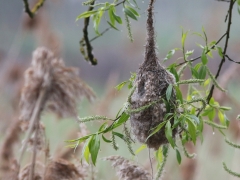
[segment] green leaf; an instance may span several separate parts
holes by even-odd
[[[196,128],[193,122],[187,118],[186,120],[188,125],[188,131],[194,144],[196,143],[196,139],[197,135],[196,132]]]
[[[94,25],[94,29],[96,33],[96,34],[100,35],[99,31],[98,30],[99,25],[103,14],[104,14],[105,11],[101,10],[99,10],[98,13],[94,14],[93,21]]]
[[[145,142],[147,142],[148,139],[153,135],[159,131],[167,122],[168,121],[164,121],[162,122],[157,126],[154,128],[153,129],[153,130],[149,136],[147,137]]]
[[[220,121],[222,125],[226,125],[225,120],[224,114],[219,110],[218,112],[218,116],[219,120]]]
[[[169,70],[174,76],[177,83],[179,80],[179,76],[176,70],[175,66],[172,66]]]
[[[86,18],[89,17],[94,14],[98,12],[99,11],[96,10],[92,11],[87,11],[83,13],[78,16],[77,15],[76,21],[82,18]]]
[[[167,122],[165,128],[166,126],[165,131],[165,135],[169,142],[173,148],[175,147],[175,143],[173,139],[172,130],[170,121]]]
[[[176,155],[178,163],[179,164],[181,164],[181,155],[179,151],[177,150],[179,149],[174,150],[176,151]]]
[[[212,110],[208,113],[208,117],[210,121],[214,121],[213,120],[216,114],[216,110],[213,108],[210,109]]]
[[[113,131],[112,130],[112,134],[117,136],[123,140],[125,141],[125,136],[123,134]]]
[[[106,136],[102,135],[102,139],[107,143],[111,143],[112,141],[107,139],[107,138],[104,137]]]
[[[175,85],[176,95],[177,99],[180,100],[181,104],[183,104],[183,100],[182,93],[177,85],[176,87]]]
[[[120,30],[116,28],[113,24],[108,21],[106,22],[114,29],[118,31]]]
[[[191,115],[187,115],[187,117],[193,120],[194,120],[195,123],[198,124],[200,123],[200,121],[198,117],[192,114]]]
[[[184,33],[182,29],[182,37],[181,41],[182,43],[182,47],[184,47],[185,42],[188,32],[188,31]]]
[[[89,162],[89,158],[90,154],[89,147],[89,143],[90,143],[92,139],[92,135],[85,143],[83,148],[82,151],[82,158],[83,156],[88,164]]]
[[[205,88],[211,81],[211,79],[209,77],[206,81],[205,79],[204,86]]]
[[[237,0],[237,3],[239,7],[240,5],[240,0]]]
[[[122,82],[115,87],[118,91],[120,91],[128,81],[124,81]]]
[[[221,58],[223,58],[223,52],[221,47],[217,46],[218,53]]]
[[[199,77],[198,72],[194,69],[196,68],[191,68],[192,75],[196,78],[198,79]]]
[[[221,106],[218,108],[224,111],[228,111],[232,109],[231,107]]]
[[[168,145],[163,145],[162,150],[164,157],[166,157],[168,152]]]
[[[122,24],[122,20],[120,16],[118,16],[115,12],[115,7],[113,7],[112,14],[113,18],[120,24]]]
[[[99,131],[100,132],[104,130],[108,127],[108,123],[106,122],[104,123],[100,126]]]
[[[201,56],[201,60],[204,66],[205,65],[208,63],[208,59],[206,53],[205,55],[205,51],[204,49]]]
[[[135,16],[133,12],[126,8],[123,9],[125,14],[131,18],[137,21],[137,17]]]
[[[89,144],[89,149],[91,154],[92,162],[95,166],[98,154],[100,147],[100,140],[98,135],[94,135],[93,137],[92,135],[92,139]]]
[[[129,6],[125,6],[125,8],[126,8],[132,12],[135,16],[139,17],[140,16],[138,12],[133,8]]]
[[[127,114],[125,113],[126,112],[122,113],[121,117],[116,121],[115,122],[112,126],[113,127],[107,128],[109,129],[105,132],[107,132],[118,127],[127,121],[130,116],[131,115]]]
[[[108,12],[109,17],[111,24],[111,25],[115,27],[115,19],[113,14],[114,10],[114,6],[110,6]]]
[[[174,54],[175,53],[175,49],[171,49],[173,50],[170,50],[164,59],[164,62],[171,58]]]
[[[169,85],[166,91],[166,97],[167,101],[169,101],[171,97],[172,93],[173,86],[171,85],[173,84],[169,84]]]
[[[198,78],[201,79],[205,79],[206,77],[207,72],[206,67],[205,65],[202,65],[199,70],[199,71],[198,75],[199,74]]]
[[[144,144],[138,148],[135,152],[135,154],[137,154],[141,152],[143,150],[147,148],[147,146],[148,145]]]

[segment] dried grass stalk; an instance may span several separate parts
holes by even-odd
[[[57,114],[60,117],[77,117],[77,100],[84,96],[91,100],[94,98],[94,94],[92,91],[78,76],[77,70],[74,68],[69,68],[64,65],[63,61],[54,57],[53,53],[44,47],[40,47],[34,51],[31,66],[25,73],[25,83],[22,91],[20,103],[20,120],[30,121],[30,123],[20,157],[19,162],[20,162],[26,149],[26,145],[30,138],[34,130],[34,127],[38,127],[40,116],[44,109],[50,110]],[[34,151],[34,158],[36,152]],[[38,134],[34,135],[38,137]],[[34,168],[34,161],[33,166]]]
[[[110,156],[105,159],[112,162],[112,166],[117,170],[117,174],[120,179],[123,180],[150,180],[152,179],[150,174],[145,170],[141,167],[138,167],[140,166],[134,164],[128,160],[127,160],[120,156]]]
[[[166,98],[165,94],[167,89],[170,84],[175,84],[175,80],[174,76],[165,69],[158,61],[156,53],[155,37],[153,23],[153,4],[154,0],[151,0],[148,10],[147,29],[147,43],[145,49],[145,59],[139,69],[135,82],[135,89],[130,99],[130,109],[136,109],[148,105],[153,102],[157,101],[158,102],[142,111],[131,114],[130,120],[132,129],[134,134],[138,140],[142,143],[146,143],[150,149],[151,148],[158,149],[161,144],[167,143],[164,132],[164,128],[149,138],[147,142],[145,142],[147,138],[151,132],[151,129],[155,127],[162,122],[164,117],[166,113],[165,103],[161,98]],[[173,104],[175,100],[174,94],[175,94],[173,89],[173,91],[171,100]],[[176,130],[172,133],[175,134]]]
[[[35,166],[34,177],[30,179],[33,180],[43,180],[44,174],[44,165],[41,163],[37,161],[35,164]],[[19,175],[19,180],[30,180],[29,176],[30,176],[32,164],[28,164],[28,165],[24,167],[21,171]]]
[[[18,142],[21,131],[20,126],[21,121],[14,121],[13,123],[7,132],[6,136],[1,147],[0,154],[0,179],[2,179],[16,180],[17,179],[13,179],[18,176],[18,168],[19,170],[18,164],[15,159],[14,150],[14,144]]]
[[[63,159],[56,159],[58,160],[54,160],[50,161],[46,168],[44,176],[44,180],[84,180],[85,174],[80,173],[75,165],[71,163],[70,162]]]

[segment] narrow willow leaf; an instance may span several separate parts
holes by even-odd
[[[106,22],[114,29],[118,31],[120,30],[118,29],[112,24],[108,21]]]
[[[108,126],[108,123],[106,122],[104,123],[100,126],[100,127],[98,131],[100,132],[105,130]]]
[[[121,117],[116,121],[115,122],[111,128],[109,128],[107,132],[110,130],[114,129],[118,127],[127,121],[130,116],[131,115],[125,113],[125,112],[123,113],[122,113]]]
[[[101,10],[100,9],[96,15],[95,13],[93,19],[94,25],[94,29],[96,33],[96,34],[100,35],[99,31],[98,30],[99,25],[101,21],[101,19],[105,11]]]
[[[197,138],[196,130],[196,126],[194,124],[191,120],[187,118],[186,120],[188,125],[188,131],[194,144],[196,143],[196,136]]]
[[[125,136],[123,134],[113,131],[112,130],[112,134],[119,137],[120,138],[125,141]]]
[[[182,93],[177,85],[176,87],[175,85],[176,95],[177,99],[180,100],[181,104],[183,104],[183,100]]]
[[[204,65],[202,65],[199,70],[199,71],[198,75],[199,74],[198,78],[200,79],[204,79],[205,81],[207,71],[206,73],[206,66]]]
[[[111,14],[112,12],[112,17],[120,24],[122,24],[122,20],[120,16],[119,16],[114,12],[116,11],[114,5],[112,8]]]
[[[141,152],[143,150],[147,148],[147,146],[148,145],[144,144],[138,148],[135,152],[135,154],[137,154]]]
[[[186,117],[191,119],[194,120],[195,123],[198,124],[200,123],[200,121],[198,117],[193,114],[189,114],[191,115],[187,115]]]
[[[195,68],[191,68],[191,70],[192,76],[198,79],[199,77],[198,72]]]
[[[115,87],[119,92],[125,85],[128,81],[124,81],[122,82]]]
[[[172,93],[173,85],[171,84],[170,83],[166,91],[166,97],[167,101],[169,101],[171,97]]]
[[[107,143],[111,143],[112,141],[107,139],[104,135],[102,135],[102,139]]]
[[[115,27],[115,21],[116,21],[113,14],[114,10],[114,8],[113,10],[114,6],[110,6],[108,12],[109,18],[112,25],[113,26]]]
[[[85,143],[83,148],[82,151],[82,158],[83,156],[88,164],[89,162],[90,153],[89,148],[89,143],[91,142],[92,138],[91,136]]]
[[[98,154],[100,147],[100,140],[98,135],[94,135],[93,137],[92,135],[92,139],[89,144],[89,148],[92,160],[92,162],[95,166],[96,164],[96,162]]]
[[[208,63],[208,59],[206,54],[205,53],[205,49],[202,53],[201,58],[201,60],[204,66],[205,65]]]
[[[217,47],[218,53],[221,58],[223,58],[224,55],[223,54],[222,48],[218,46]]]
[[[176,67],[174,66],[172,66],[169,70],[175,77],[176,82],[180,81],[179,80],[179,76],[176,70]]]
[[[173,148],[175,147],[175,143],[173,138],[171,124],[169,120],[166,125],[165,131],[165,135],[169,142]]]
[[[205,87],[210,84],[211,80],[209,77],[206,81],[205,79],[204,86]]]
[[[137,21],[137,17],[135,16],[133,12],[126,8],[123,9],[125,14],[131,18]]]
[[[125,6],[125,8],[126,8],[132,12],[135,16],[139,17],[140,16],[138,12],[133,8],[129,6]]]
[[[224,111],[228,111],[232,109],[231,107],[221,106],[218,108]]]
[[[181,155],[178,149],[174,150],[176,151],[176,157],[179,165],[180,163],[181,165]]]
[[[175,49],[171,49],[173,50],[170,50],[164,59],[164,62],[171,58],[174,54],[175,53]]]
[[[185,42],[188,32],[188,31],[184,33],[182,29],[182,37],[181,41],[182,43],[182,47],[184,47]]]
[[[162,122],[157,126],[153,129],[152,133],[147,137],[146,141],[153,135],[159,131],[160,131],[160,130],[167,122],[168,121],[164,121]]]
[[[218,116],[219,120],[220,121],[222,125],[226,125],[226,123],[225,118],[223,113],[219,110],[218,112]]]
[[[77,15],[76,21],[82,18],[86,18],[89,17],[94,14],[98,12],[99,11],[96,10],[92,11],[87,11],[83,13],[78,16]]]

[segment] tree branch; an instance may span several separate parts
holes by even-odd
[[[208,52],[207,50],[205,54],[208,54],[206,53],[210,52],[210,50],[215,48],[216,45],[220,43],[220,42],[227,34],[227,32],[223,34],[215,44],[211,47],[210,48],[209,50],[208,48]],[[176,65],[176,67],[177,67],[189,62],[193,62],[201,58],[201,56],[199,56],[195,58],[187,61],[182,62]]]
[[[228,59],[228,60],[238,64],[240,64],[240,62],[237,62],[233,60],[227,55],[224,56]]]
[[[98,59],[94,58],[94,56],[92,52],[93,49],[89,40],[88,35],[88,29],[90,18],[91,17],[88,17],[84,19],[83,37],[83,38],[85,42],[87,52],[87,56],[85,58],[86,60],[91,62],[92,65],[96,65],[97,64],[97,60]],[[93,10],[94,7],[90,6],[88,10],[89,11]],[[90,4],[93,5],[94,5],[95,1],[95,0]],[[80,40],[80,45],[83,46],[83,45]]]
[[[32,9],[32,11],[29,6],[28,0],[23,0],[25,11],[29,16],[31,18],[33,18],[36,13],[39,9],[41,7],[42,7],[45,1],[46,0],[40,0],[36,3]]]
[[[227,54],[226,53],[228,47],[228,43],[230,36],[230,30],[232,22],[232,12],[233,6],[235,2],[234,0],[231,0],[229,6],[228,15],[229,13],[228,19],[228,23],[226,33],[226,37],[224,49],[223,54]],[[217,72],[215,76],[215,79],[217,79],[219,75],[222,68],[223,64],[225,61],[225,57],[224,55],[219,65],[218,71]],[[207,102],[208,104],[213,94],[214,88],[216,86],[212,85],[211,89],[207,98]]]

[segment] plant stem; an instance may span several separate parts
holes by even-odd
[[[46,89],[44,88],[42,89],[41,89],[40,93],[36,102],[33,112],[31,116],[29,125],[28,130],[26,134],[27,134],[25,140],[23,142],[23,148],[22,146],[20,157],[18,163],[19,161],[19,166],[21,162],[24,154],[26,150],[27,144],[31,136],[33,131],[34,131],[34,125],[36,125],[40,118],[40,115],[44,105],[45,101],[46,93]]]

